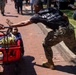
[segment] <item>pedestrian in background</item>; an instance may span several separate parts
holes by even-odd
[[[51,7],[53,5],[54,6],[56,0],[47,0],[47,8]]]
[[[30,0],[31,10],[32,14],[33,12],[33,4],[35,0]]]
[[[25,0],[26,2],[26,6],[28,6],[29,2],[29,0]]]
[[[7,2],[7,0],[0,0],[0,7],[1,13],[4,17],[5,16],[4,11],[5,13],[5,5]]]
[[[17,4],[16,0],[14,0],[15,8],[16,10],[17,8]]]
[[[69,5],[67,6],[71,9],[75,10],[76,9],[76,5],[74,4],[75,2],[75,0],[69,0]]]
[[[23,0],[16,0],[17,9],[18,15],[19,13],[23,14],[22,9],[23,4]]]

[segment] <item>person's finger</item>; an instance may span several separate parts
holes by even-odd
[[[0,29],[4,29],[4,25],[2,24],[0,24]]]
[[[10,24],[10,23],[9,19],[6,19],[6,22],[9,26]]]
[[[12,22],[8,19],[6,19],[6,23],[10,26],[14,23]]]

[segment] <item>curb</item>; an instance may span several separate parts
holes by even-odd
[[[63,41],[60,42],[60,43],[55,46],[55,48],[59,51],[61,55],[64,59],[64,60],[69,62],[74,65],[76,65],[76,55],[67,47]]]
[[[70,50],[69,49],[62,40],[59,44],[55,45],[55,47],[64,59],[64,60],[69,62],[70,64],[75,65],[76,65],[76,55]],[[42,23],[38,23],[38,25],[45,35],[47,35],[48,32],[52,30],[50,29],[45,27]]]

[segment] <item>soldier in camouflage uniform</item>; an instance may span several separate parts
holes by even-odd
[[[54,69],[54,64],[52,60],[53,58],[53,52],[51,48],[53,46],[61,42],[61,41],[65,41],[64,42],[69,49],[72,50],[73,50],[76,45],[75,34],[74,33],[74,29],[69,27],[63,27],[65,28],[60,28],[60,30],[58,29],[55,33],[54,31],[50,31],[47,35],[43,43],[43,45],[45,52],[46,57],[48,60],[48,62],[44,63],[43,64],[44,67],[50,68]]]

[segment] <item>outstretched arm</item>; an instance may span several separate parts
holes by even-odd
[[[19,27],[26,26],[31,24],[33,23],[29,20],[25,20],[27,21],[22,21],[18,23],[12,24],[9,26],[14,27]]]

